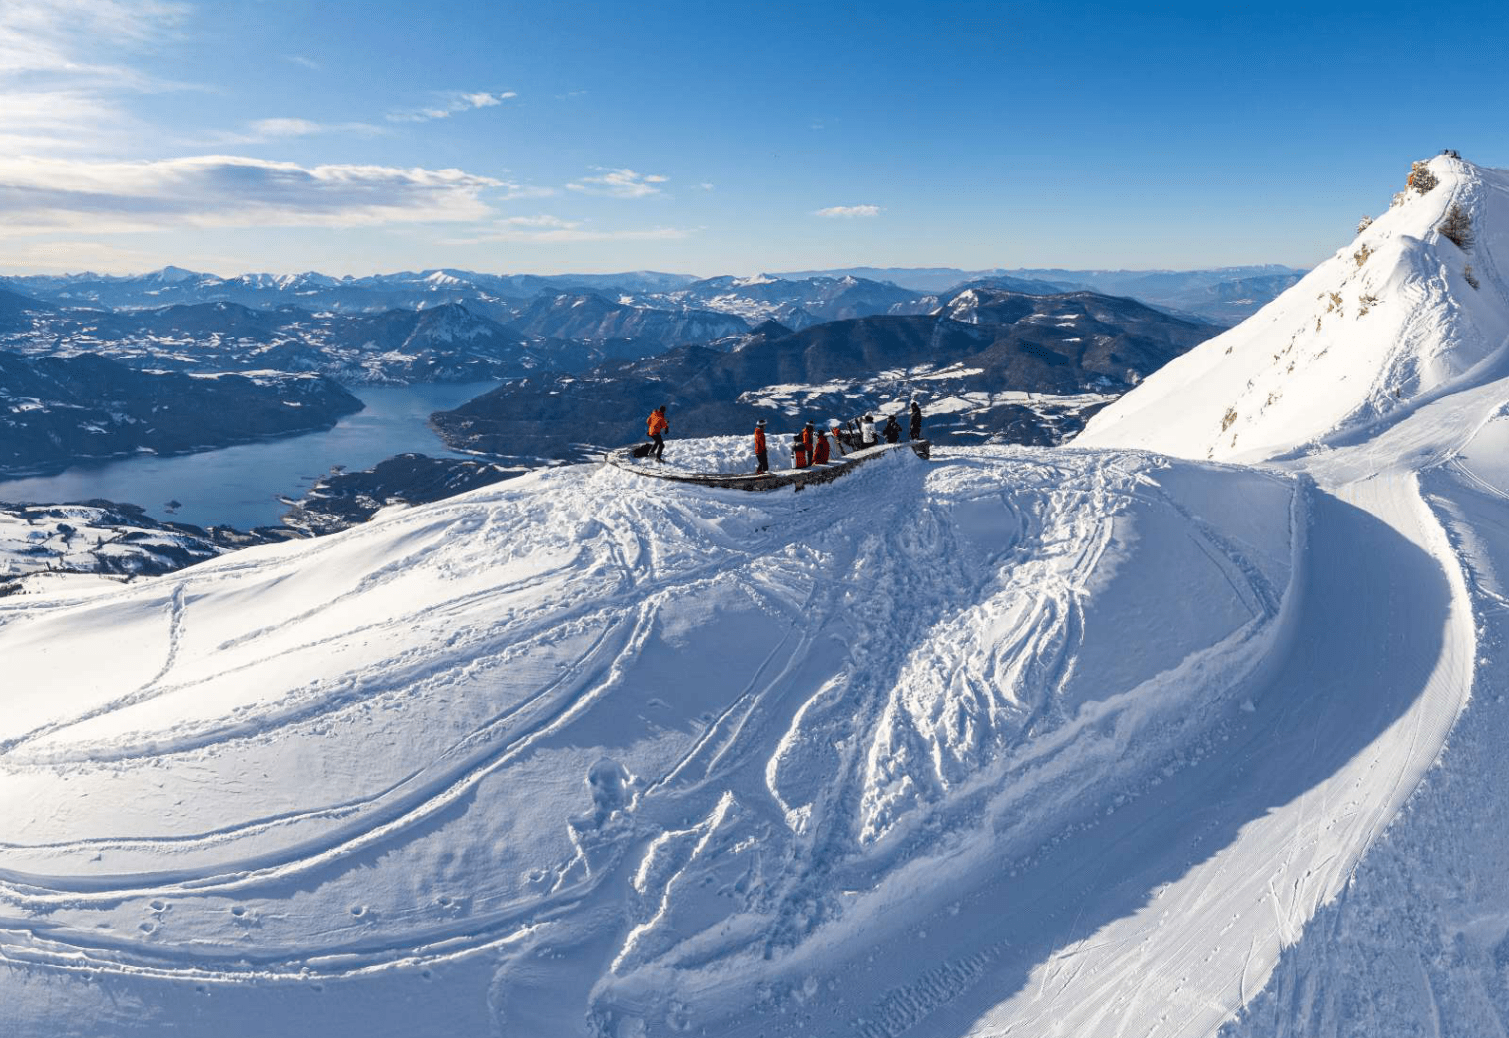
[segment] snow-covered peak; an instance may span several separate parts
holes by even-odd
[[[1144,384],[1092,419],[1076,446],[1133,446],[1187,457],[1252,460],[1273,457],[1406,413],[1416,402],[1432,396],[1504,348],[1509,331],[1509,292],[1499,274],[1496,256],[1509,250],[1509,172],[1483,168],[1444,154],[1423,165],[1436,182],[1424,192],[1408,185],[1390,208],[1293,287],[1236,328],[1205,343],[1148,378]],[[1453,212],[1464,214],[1473,239],[1460,247],[1442,229]]]
[[[196,272],[172,265],[168,265],[148,275],[148,279],[167,284],[178,283],[199,276]]]

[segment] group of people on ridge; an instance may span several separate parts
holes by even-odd
[[[837,420],[832,420],[830,429],[825,431],[809,420],[793,440],[792,449],[795,469],[828,463],[835,448],[840,455],[876,446],[882,437],[888,445],[900,442],[901,427],[895,414],[888,416],[883,428],[877,433],[873,416],[868,414],[856,420],[850,420],[846,427]],[[661,405],[652,411],[647,420],[647,433],[651,442],[644,447],[645,455],[663,463],[664,435],[669,429],[665,405]],[[766,420],[762,418],[756,421],[754,432],[754,450],[757,464],[756,475],[770,471],[766,435]],[[910,440],[921,440],[922,413],[917,401],[911,400],[909,416]]]

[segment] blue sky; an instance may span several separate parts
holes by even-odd
[[[338,274],[449,266],[500,272],[599,271],[646,268],[708,274],[856,265],[1183,268],[1265,262],[1310,265],[1348,240],[1359,216],[1383,210],[1413,160],[1452,146],[1481,165],[1509,166],[1502,50],[1509,17],[1502,5],[898,3],[507,3],[263,0],[4,0],[0,19],[0,269],[137,271],[171,263],[219,272],[320,270]]]

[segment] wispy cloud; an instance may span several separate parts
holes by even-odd
[[[858,204],[860,205],[833,206],[816,210],[814,215],[827,218],[866,218],[878,216],[882,211],[882,207],[870,204]]]
[[[0,9],[0,153],[44,154],[124,149],[146,132],[123,107],[124,95],[172,88],[177,85],[158,80],[122,62],[169,40],[188,11],[184,5],[163,0],[4,0]]]
[[[0,268],[28,272],[58,270],[76,271],[87,270],[106,272],[139,271],[161,264],[161,257],[153,253],[92,240],[70,240],[11,242],[0,253]]]
[[[140,79],[137,73],[123,66],[94,60],[84,52],[99,49],[102,42],[108,42],[119,49],[132,49],[158,41],[187,15],[187,5],[169,0],[7,0],[0,8],[0,68],[6,76],[40,72],[100,76],[116,81]]]
[[[0,158],[0,237],[58,231],[131,232],[179,227],[304,226],[340,227],[394,223],[483,220],[493,215],[481,196],[486,190],[509,187],[505,182],[455,169],[431,170],[355,165],[329,165],[306,168],[290,163],[231,156],[200,157],[140,162],[97,162],[50,158]]]
[[[252,144],[329,134],[347,134],[365,137],[378,136],[394,132],[388,128],[360,122],[326,123],[300,118],[277,117],[251,121],[242,131],[225,132],[212,135],[201,142],[201,146],[218,147]]]
[[[511,227],[565,229],[572,229],[581,225],[581,221],[570,221],[548,214],[541,214],[533,216],[515,216],[502,219],[498,223]]]
[[[424,122],[448,118],[460,112],[498,106],[507,100],[517,97],[517,93],[513,91],[500,92],[453,92],[442,96],[442,100],[434,105],[417,109],[396,111],[388,114],[387,118],[394,122]]]
[[[503,185],[505,192],[500,196],[502,200],[509,201],[523,199],[551,197],[561,193],[557,187],[527,184],[509,183],[505,182]]]
[[[307,56],[295,54],[284,55],[284,59],[292,63],[313,71],[323,71],[323,66],[317,61]]]
[[[695,185],[699,190],[708,191],[712,191],[715,189],[715,185],[710,182],[703,182]]]
[[[655,174],[641,174],[631,169],[600,169],[601,175],[582,178],[566,185],[570,191],[624,198],[638,198],[662,193],[658,185],[667,182],[667,177]]]
[[[541,215],[508,217],[497,221],[493,228],[478,235],[452,239],[443,243],[449,245],[471,245],[506,242],[544,244],[582,242],[667,240],[687,238],[693,231],[688,229],[669,227],[609,230],[594,228],[585,221],[563,219],[553,215]]]

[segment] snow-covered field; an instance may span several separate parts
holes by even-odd
[[[998,443],[1010,442],[1006,434],[988,432],[993,417],[1005,410],[1025,409],[1058,439],[1079,426],[1082,413],[1117,399],[1118,393],[1047,394],[1008,390],[981,390],[978,379],[983,370],[956,364],[940,366],[931,364],[884,370],[864,379],[836,379],[817,384],[787,383],[772,385],[741,394],[738,402],[782,411],[792,417],[826,412],[844,418],[870,411],[882,424],[886,416],[895,414],[905,429],[909,404],[914,397],[922,402],[930,421],[947,415],[958,420],[949,423],[957,435],[959,426],[974,426],[982,439]]]
[[[672,1036],[1084,1036],[1496,1034],[1509,1014],[1502,954],[1509,900],[1501,744],[1509,737],[1501,577],[1509,561],[1509,360],[1504,349],[1509,294],[1493,260],[1509,235],[1505,175],[1438,158],[1435,191],[1410,198],[1336,257],[1242,327],[1204,344],[1102,413],[1074,448],[947,448],[931,464],[899,451],[826,486],[758,495],[669,483],[598,465],[548,469],[315,541],[255,548],[102,594],[0,600],[5,707],[0,723],[0,1034]],[[752,466],[744,436],[667,443],[667,463],[705,471]],[[1316,291],[1342,293],[1347,333],[1293,348],[1295,372],[1268,359],[1313,322]],[[1469,258],[1433,230],[1453,200],[1471,209],[1479,237]],[[1351,291],[1379,297],[1367,316],[1353,316]],[[1457,283],[1470,261],[1481,289]]]
[[[663,464],[669,469],[679,472],[731,474],[754,473],[757,465],[753,445],[753,430],[749,434],[690,439],[667,438]],[[771,470],[789,469],[793,463],[791,441],[796,431],[777,431],[773,427],[767,431],[767,454]]]
[[[166,529],[150,519],[122,509],[79,505],[0,505],[0,593],[40,590],[65,581],[76,586],[101,582],[96,579],[72,580],[74,576],[99,574],[123,576],[161,573],[218,555],[228,550],[210,540],[181,531]]]

